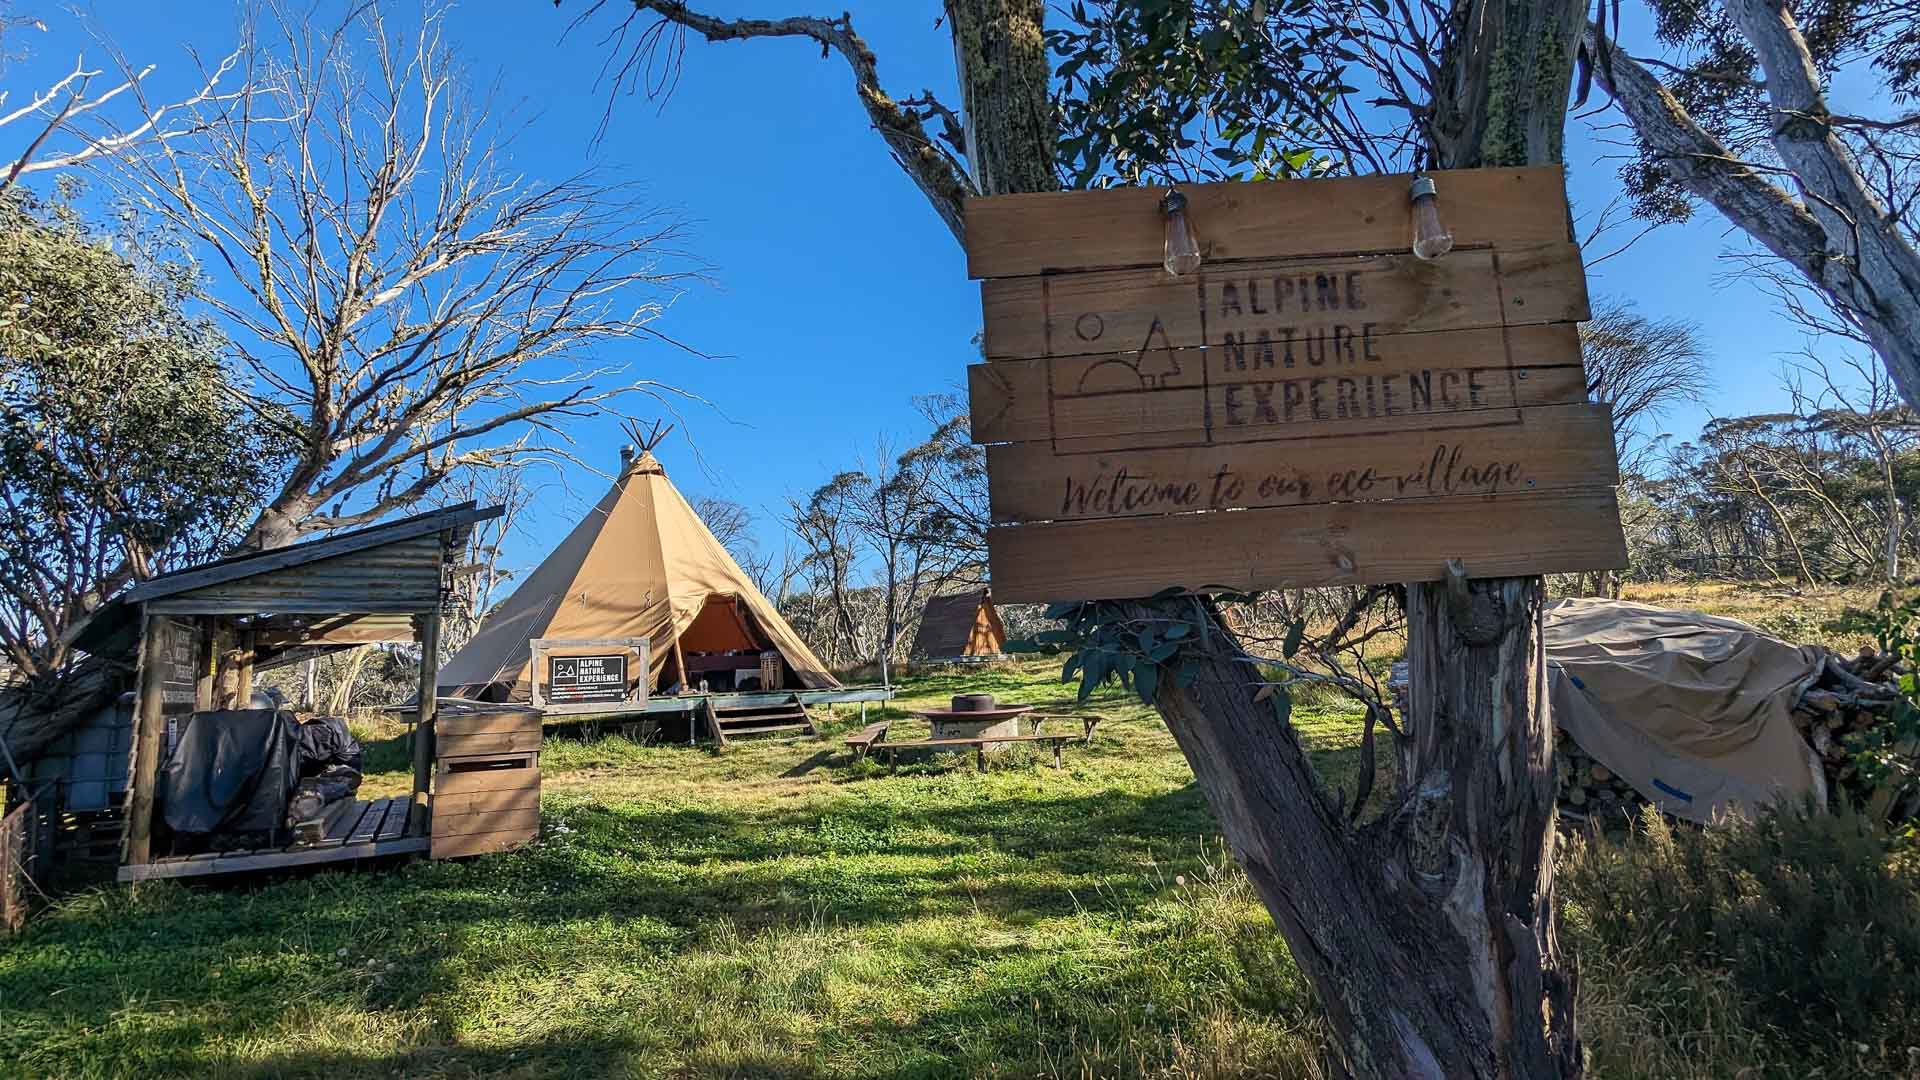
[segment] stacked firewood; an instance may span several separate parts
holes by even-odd
[[[1876,793],[1874,784],[1858,773],[1853,736],[1893,723],[1899,696],[1895,682],[1911,668],[1891,653],[1879,653],[1870,645],[1851,658],[1830,653],[1813,686],[1804,693],[1792,713],[1795,725],[1821,761],[1831,798],[1846,797],[1856,805],[1870,807],[1899,819],[1912,814],[1912,808],[1891,805],[1895,792]],[[1882,805],[1875,806],[1877,794]]]
[[[1564,729],[1556,728],[1555,761],[1559,789],[1558,802],[1562,816],[1573,820],[1591,822],[1607,830],[1624,829],[1650,802],[1629,783],[1582,749]]]

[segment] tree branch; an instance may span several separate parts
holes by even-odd
[[[638,67],[661,63],[677,71],[677,51],[683,44],[678,34],[672,44],[676,55],[664,58],[656,55],[664,40],[660,24],[669,24],[701,34],[709,43],[769,37],[802,37],[820,44],[823,56],[836,52],[847,64],[855,77],[856,93],[875,130],[882,136],[898,165],[918,187],[957,239],[963,235],[962,203],[974,191],[965,169],[930,137],[923,122],[924,114],[888,96],[879,83],[875,54],[853,30],[851,16],[728,20],[692,11],[681,0],[632,0],[636,13],[653,12],[661,21],[642,36],[621,71],[623,77]],[[670,77],[657,88],[656,95],[671,92]]]

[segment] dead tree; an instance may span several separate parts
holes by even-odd
[[[119,190],[200,241],[204,260],[229,279],[210,299],[263,392],[254,405],[260,423],[282,427],[301,449],[247,534],[248,547],[282,546],[310,532],[361,525],[423,500],[453,473],[566,457],[565,424],[616,407],[626,395],[667,390],[600,356],[664,338],[653,326],[688,275],[679,262],[680,223],[640,202],[634,189],[583,174],[542,181],[509,167],[503,115],[464,83],[442,33],[446,8],[431,4],[414,35],[390,30],[376,5],[357,5],[340,25],[316,25],[302,9],[275,3],[253,9],[237,62],[253,91],[243,98],[200,101],[181,110],[197,138],[161,141],[141,156],[111,160],[105,173]]]

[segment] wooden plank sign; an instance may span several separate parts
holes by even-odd
[[[1455,236],[1455,250],[1432,262],[1411,255],[1410,176],[1183,186],[1206,259],[1196,273],[1175,277],[1160,267],[1165,234],[1156,191],[1132,189],[976,198],[966,206],[969,272],[982,281],[986,362],[969,369],[972,437],[987,448],[992,525],[988,538],[995,597],[1019,601],[1144,597],[1168,587],[1244,589],[1437,580],[1451,557],[1482,577],[1623,567],[1626,555],[1614,495],[1618,472],[1607,407],[1588,403],[1576,323],[1590,317],[1581,252],[1567,240],[1567,206],[1559,167],[1436,172],[1440,212]]]

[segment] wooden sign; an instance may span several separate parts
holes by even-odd
[[[649,637],[582,639],[535,638],[530,640],[529,689],[532,707],[548,715],[621,711],[643,709],[648,699]]]
[[[602,656],[550,656],[549,661],[548,700],[555,704],[587,702],[620,701],[625,697],[627,675],[625,655],[614,654]]]
[[[1432,580],[1456,557],[1479,577],[1623,567],[1626,558],[1613,491],[1618,472],[1607,407],[1589,404],[1575,323],[1590,317],[1580,250],[1569,241],[1562,172],[1555,167],[1433,173],[1455,250],[1432,262],[1411,255],[1410,176],[1182,186],[1206,258],[1197,273],[1176,277],[1163,270],[1162,190],[1133,189],[977,198],[966,206],[969,268],[982,282],[986,362],[968,369],[973,439],[987,447],[992,520],[988,544],[996,597],[1021,601],[1148,596],[1170,586],[1237,589]]]

